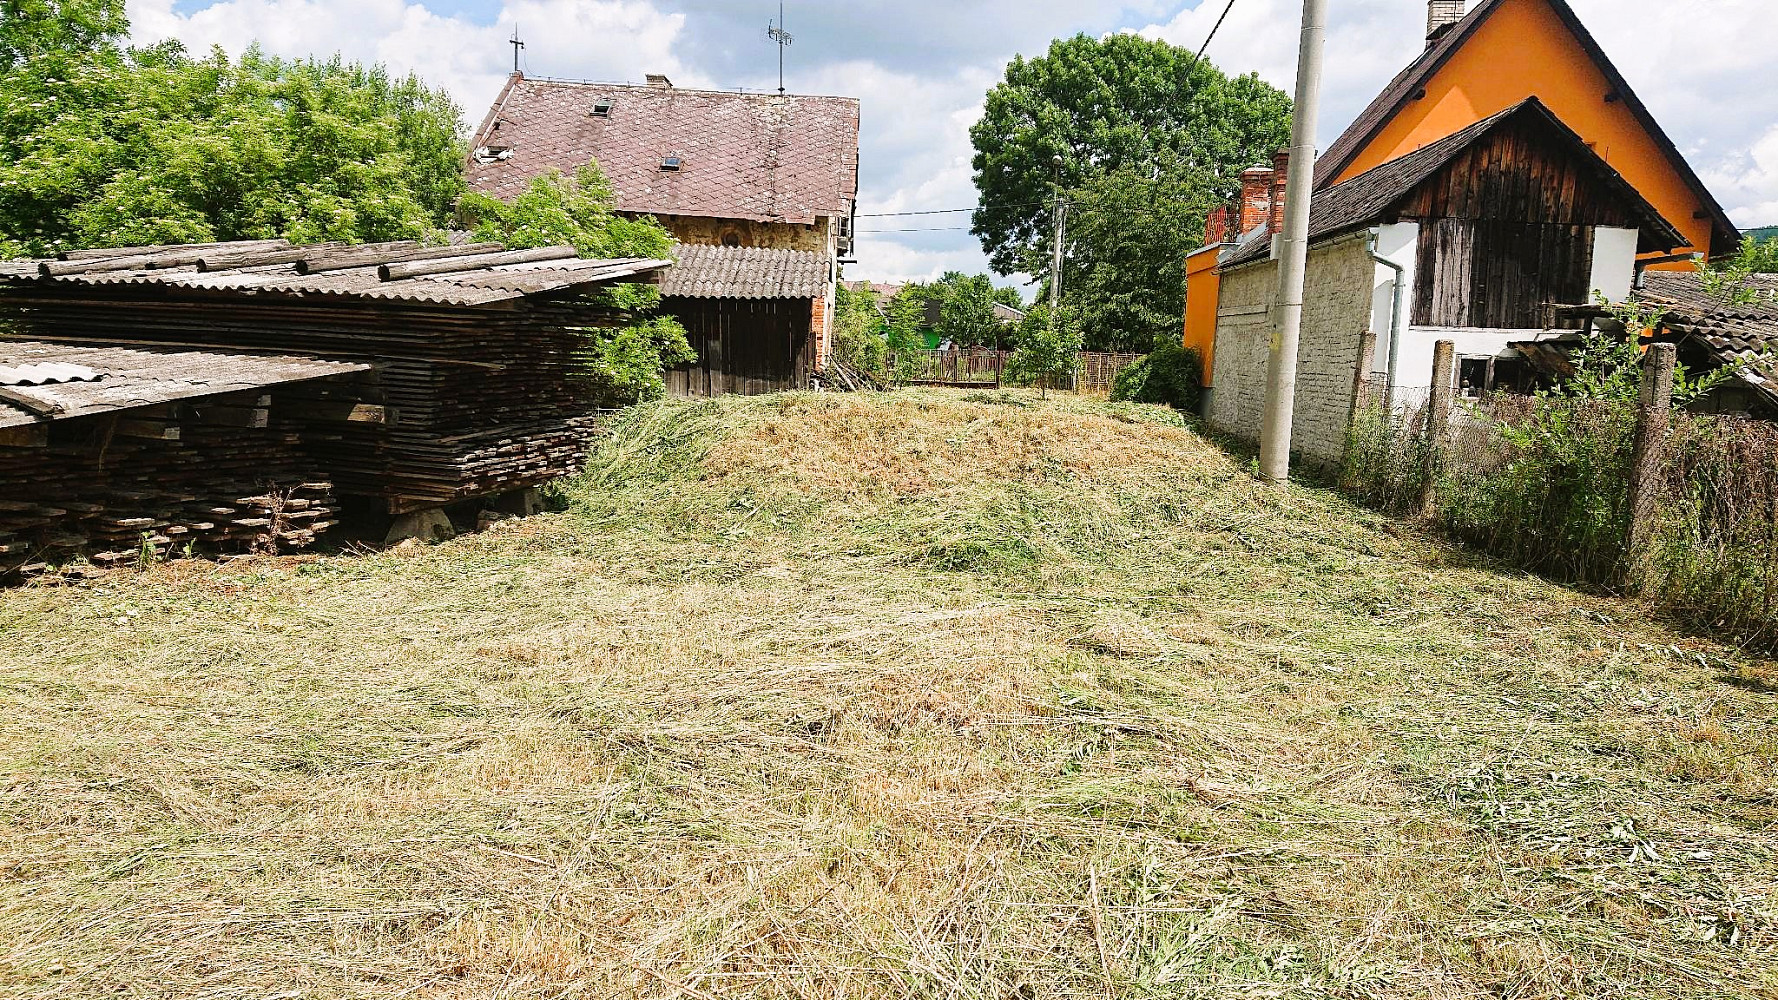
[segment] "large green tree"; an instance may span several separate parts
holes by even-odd
[[[1064,191],[1079,189],[1101,177],[1127,169],[1146,175],[1161,165],[1190,185],[1229,197],[1238,189],[1240,172],[1288,144],[1291,100],[1282,92],[1251,75],[1231,78],[1185,49],[1135,35],[1118,34],[1099,39],[1083,35],[1055,41],[1046,55],[1029,59],[1017,57],[1007,66],[1004,80],[988,92],[983,116],[972,129],[975,177],[981,201],[972,226],[997,272],[1048,275],[1052,181],[1059,178],[1052,161],[1060,156],[1059,180]]]
[[[1129,166],[1092,177],[1069,196],[1068,249],[1064,259],[1064,289],[1077,310],[1087,350],[1146,353],[1160,340],[1178,341],[1186,297],[1184,257],[1202,244],[1206,214],[1223,199],[1221,190],[1204,174],[1169,163],[1145,171]]]
[[[194,60],[176,42],[132,50],[122,47],[128,24],[117,0],[18,0],[0,23],[0,255],[41,255],[72,247],[284,237],[297,241],[367,241],[421,236],[446,226],[463,187],[458,109],[442,92],[429,89],[413,76],[394,78],[380,68],[332,60],[285,61],[251,50],[236,62],[218,50]]]

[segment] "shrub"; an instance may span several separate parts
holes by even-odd
[[[1111,400],[1168,405],[1182,412],[1194,413],[1198,410],[1201,394],[1203,364],[1198,352],[1169,339],[1162,342],[1143,360],[1119,372],[1114,382],[1111,393]]]

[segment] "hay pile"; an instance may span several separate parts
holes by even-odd
[[[555,512],[443,544],[367,556],[172,568],[0,595],[0,825],[0,994],[24,997],[116,995],[465,997],[1750,996],[1778,994],[1772,885],[1778,881],[1778,672],[1642,622],[1638,609],[1495,572],[1312,489],[1271,494],[1165,410],[1075,400],[923,391],[656,404],[629,414]]]

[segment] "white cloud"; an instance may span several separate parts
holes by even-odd
[[[468,124],[478,123],[512,65],[507,38],[516,22],[527,44],[526,64],[537,75],[638,82],[648,72],[665,72],[683,86],[761,85],[777,65],[759,29],[776,6],[760,0],[757,11],[738,0],[487,0],[475,15],[441,16],[417,0],[227,0],[183,14],[172,0],[129,0],[136,41],[176,37],[198,52],[215,43],[236,54],[256,39],[270,53],[294,57],[340,53],[348,58],[379,61],[444,87],[463,105]],[[980,116],[983,97],[1015,50],[1038,55],[1051,37],[1128,28],[1196,50],[1225,6],[1223,0],[1133,0],[1088,4],[1072,0],[894,0],[860,0],[812,7],[804,0],[791,55],[791,87],[802,92],[847,94],[862,99],[861,212],[912,211],[964,207],[975,203],[968,129]],[[1771,0],[1572,0],[1575,8],[1735,219],[1743,225],[1778,224],[1778,89],[1770,85],[1770,53],[1778,50],[1778,18],[1771,17]],[[1323,148],[1421,48],[1425,0],[1342,0],[1333,5],[1319,139]],[[1300,0],[1239,0],[1207,55],[1229,73],[1253,71],[1287,92],[1293,88]],[[964,230],[862,237],[854,278],[928,278],[948,269],[986,270],[977,241]],[[966,214],[860,220],[860,229],[967,227]]]
[[[511,66],[511,48],[505,43],[516,23],[521,29],[527,61],[549,67],[552,75],[603,80],[640,80],[649,72],[664,72],[687,84],[703,82],[679,63],[674,50],[685,23],[684,14],[664,13],[647,0],[507,0],[492,24],[436,15],[423,5],[402,0],[226,0],[184,15],[174,11],[174,0],[130,0],[133,40],[145,42],[177,37],[196,53],[217,45],[236,56],[255,40],[270,54],[288,57],[327,56],[337,52],[349,59],[380,62],[399,73],[416,72],[431,85],[443,87],[462,105],[469,125],[477,123],[498,92]]]

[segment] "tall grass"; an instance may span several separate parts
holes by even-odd
[[[1341,486],[1365,504],[1394,513],[1418,513],[1427,477],[1434,477],[1430,518],[1454,536],[1514,565],[1567,582],[1617,589],[1632,588],[1700,628],[1725,631],[1764,646],[1778,645],[1778,425],[1746,419],[1676,413],[1665,462],[1657,474],[1659,505],[1643,551],[1631,551],[1630,479],[1637,407],[1624,397],[1498,394],[1461,402],[1452,418],[1452,434],[1434,463],[1421,410],[1390,415],[1378,407],[1357,414],[1350,429]]]

